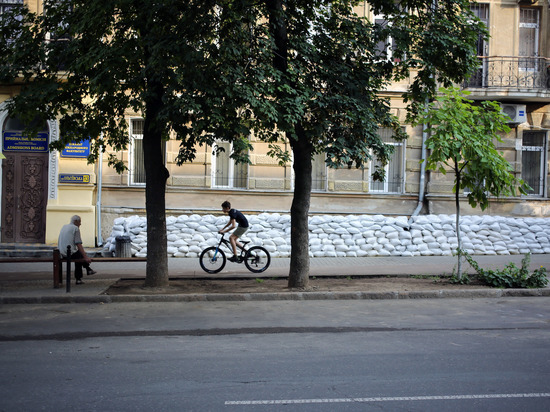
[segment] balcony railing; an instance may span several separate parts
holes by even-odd
[[[546,90],[550,90],[550,58],[528,57],[480,57],[480,67],[476,73],[466,82],[465,86],[472,88],[504,88]]]

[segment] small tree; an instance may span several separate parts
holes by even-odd
[[[528,188],[524,181],[515,177],[512,167],[497,149],[494,143],[502,141],[498,132],[510,132],[506,116],[502,114],[498,102],[484,101],[478,105],[464,97],[470,93],[454,88],[440,89],[442,94],[436,101],[428,105],[417,124],[423,122],[429,126],[427,130],[431,135],[426,141],[426,148],[432,151],[426,160],[426,169],[431,170],[438,170],[443,174],[447,174],[447,168],[451,169],[455,176],[453,191],[455,195],[456,215],[456,229],[458,244],[458,280],[462,277],[461,269],[462,245],[460,231],[460,191],[467,188],[467,196],[470,206],[475,207],[479,204],[483,211],[489,206],[489,196],[516,196],[518,191],[525,195]]]

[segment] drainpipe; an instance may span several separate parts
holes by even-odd
[[[102,226],[101,215],[101,205],[102,183],[102,152],[100,152],[99,158],[97,182],[97,194],[96,203],[97,225],[97,243],[99,247],[103,245],[102,231],[101,226]]]
[[[422,128],[423,131],[422,136],[421,162],[420,180],[419,197],[418,204],[411,217],[409,220],[409,224],[411,223],[412,217],[417,216],[422,208],[425,194],[425,182],[426,166],[425,166],[427,154],[426,145],[426,141],[428,137],[427,128],[427,124],[423,123]],[[434,8],[437,6],[437,0],[433,0],[432,4]],[[426,108],[428,105],[428,98],[425,102]],[[431,73],[430,77],[432,78],[435,76]]]
[[[425,143],[428,137],[427,129],[427,125],[423,123],[422,128],[423,129],[422,136],[421,161],[420,178],[419,187],[418,204],[411,216],[411,218],[418,215],[423,206],[423,202],[425,194],[425,182],[426,166],[425,166],[427,154],[426,145]],[[411,222],[409,218],[409,225]]]

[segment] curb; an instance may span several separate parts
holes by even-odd
[[[272,301],[297,301],[320,300],[395,300],[420,299],[469,298],[535,297],[550,296],[550,288],[542,288],[540,289],[486,289],[450,290],[391,292],[301,292],[267,293],[206,294],[143,295],[52,296],[24,297],[0,297],[0,304],[38,304],[101,303],[153,302],[211,302]]]

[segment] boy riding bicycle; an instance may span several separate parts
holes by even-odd
[[[240,211],[231,208],[230,202],[224,201],[221,206],[223,212],[228,214],[230,219],[227,225],[225,225],[222,229],[217,232],[221,234],[226,233],[232,230],[237,226],[237,229],[231,234],[229,239],[233,252],[233,256],[227,260],[234,262],[238,262],[237,251],[237,245],[242,248],[244,246],[237,240],[246,233],[249,227],[248,221],[244,215]]]

